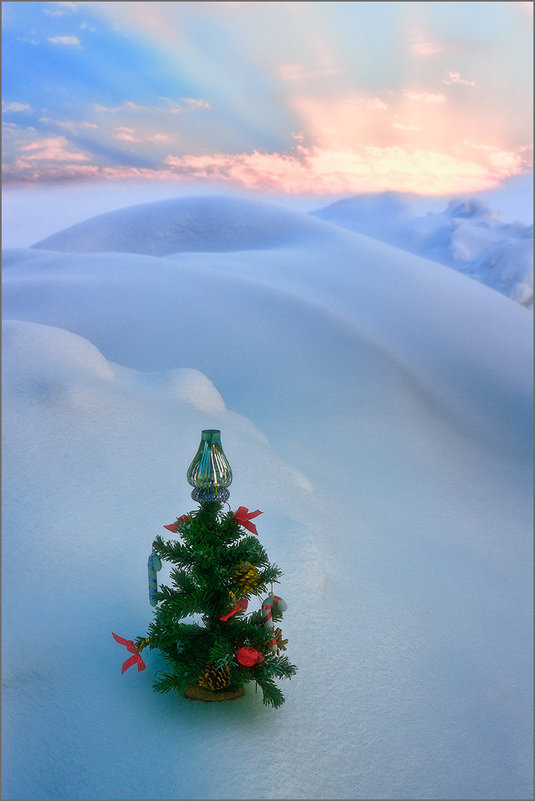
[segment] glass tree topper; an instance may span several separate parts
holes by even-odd
[[[232,481],[232,472],[223,450],[220,439],[220,430],[202,430],[201,440],[198,450],[187,472],[187,481],[194,488],[190,496],[199,503],[216,500],[225,502],[229,496],[228,488]]]

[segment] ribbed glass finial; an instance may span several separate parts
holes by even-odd
[[[189,484],[194,487],[191,495],[193,499],[201,503],[212,500],[225,501],[229,498],[228,486],[232,483],[232,471],[223,451],[220,439],[220,430],[203,430],[200,444],[197,452],[187,472],[187,479]]]

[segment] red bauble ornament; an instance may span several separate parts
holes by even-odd
[[[261,664],[264,660],[263,655],[251,646],[244,646],[236,652],[236,658],[240,664],[247,667],[251,667],[257,664]]]

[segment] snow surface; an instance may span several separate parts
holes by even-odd
[[[45,799],[528,798],[531,792],[532,315],[517,302],[445,266],[298,211],[251,198],[191,196],[157,203],[160,228],[141,228],[145,215],[135,206],[62,232],[60,214],[53,247],[11,248],[4,253],[3,396],[4,443],[3,564],[3,797]],[[152,613],[147,598],[146,563],[153,537],[180,514],[195,508],[184,476],[204,428],[218,428],[234,475],[230,503],[264,510],[256,525],[269,557],[285,572],[277,591],[289,603],[282,625],[297,676],[280,684],[288,700],[280,710],[265,708],[251,686],[240,701],[212,706],[152,693],[151,679],[162,664],[157,652],[147,653],[147,671],[119,672],[127,653],[114,642],[111,631],[129,639],[145,632]]]
[[[533,308],[533,225],[515,221],[507,223],[480,198],[451,199],[444,211],[419,214],[411,196],[393,192],[347,198],[314,212],[315,217],[373,237],[458,270],[495,289],[528,308]]]

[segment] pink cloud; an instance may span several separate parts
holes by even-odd
[[[181,98],[189,107],[201,108],[206,109],[210,109],[211,107],[210,103],[202,99],[192,98]]]
[[[447,99],[445,95],[438,93],[417,92],[409,90],[405,90],[403,93],[406,98],[413,101],[434,104],[438,104],[445,103]]]
[[[122,126],[117,126],[115,129],[116,133],[113,134],[113,138],[122,141],[130,142],[134,143],[138,143],[142,141],[140,138],[135,135],[134,129],[128,127]]]
[[[166,142],[170,140],[171,139],[170,135],[166,134],[157,133],[147,137],[147,141],[154,142]]]
[[[144,169],[132,167],[104,167],[73,162],[87,158],[82,154],[69,153],[64,138],[56,138],[26,145],[15,163],[4,167],[5,181],[27,180],[32,181],[66,178],[96,178],[114,180],[126,178],[184,182],[201,181],[226,184],[268,193],[285,194],[315,193],[320,194],[351,194],[392,190],[417,192],[423,194],[445,194],[471,192],[495,186],[505,178],[523,173],[527,167],[527,154],[500,148],[491,145],[467,143],[450,153],[408,145],[373,146],[369,145],[326,147],[296,145],[291,153],[246,152],[238,154],[219,153],[200,155],[168,155],[158,169]]]
[[[150,142],[157,143],[168,142],[178,138],[174,134],[172,135],[165,133],[141,134],[134,129],[126,126],[116,126],[113,138],[117,140],[132,143]]]
[[[370,98],[366,101],[365,106],[366,110],[387,111],[389,107],[386,103],[379,98],[375,97],[376,98]]]
[[[343,148],[305,148],[298,145],[296,154],[283,154],[254,152],[232,155],[218,153],[210,156],[168,156],[163,163],[184,180],[207,179],[227,181],[251,188],[290,193],[310,192],[327,193],[383,191],[389,189],[419,192],[423,194],[474,191],[496,185],[504,177],[521,173],[524,165],[521,156],[512,152],[497,150],[475,154],[473,150],[461,155],[446,154],[431,150],[406,146]]]
[[[427,39],[423,33],[417,30],[411,37],[409,42],[410,50],[414,55],[426,57],[438,53],[442,52],[446,49],[444,44]]]
[[[19,147],[19,151],[24,152],[24,158],[29,161],[44,161],[71,162],[88,161],[89,157],[83,153],[69,150],[69,143],[64,136],[47,138],[29,143]]]
[[[447,79],[443,79],[443,83],[450,85],[457,84],[474,87],[476,86],[476,82],[465,79],[461,77],[460,73],[449,71]]]
[[[146,106],[137,104],[128,100],[124,102],[124,107],[132,111],[150,111],[153,109],[149,106]]]
[[[55,180],[97,178],[102,174],[100,168],[94,165],[66,164],[60,165],[56,163],[40,164],[17,159],[14,165],[7,165],[3,167],[3,176],[6,181],[15,183],[22,182],[35,182]]]

